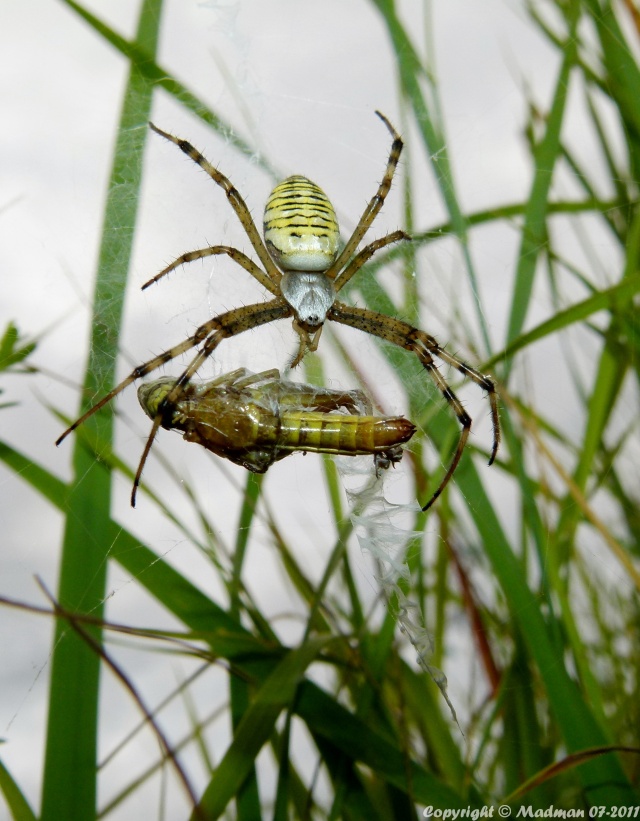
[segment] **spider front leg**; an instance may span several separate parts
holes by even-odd
[[[336,302],[327,314],[327,318],[345,325],[356,328],[385,340],[406,350],[414,352],[456,415],[461,426],[461,431],[457,447],[450,465],[435,492],[422,509],[426,511],[442,493],[456,470],[461,458],[469,436],[472,420],[453,391],[439,372],[434,357],[451,365],[487,391],[490,403],[494,437],[489,463],[492,464],[495,459],[501,438],[496,387],[492,379],[480,373],[452,355],[443,350],[433,337],[403,321],[365,309],[357,308]]]
[[[227,197],[267,274],[273,283],[277,285],[281,277],[281,273],[273,262],[259,234],[247,205],[239,192],[227,177],[214,166],[192,145],[187,141],[162,130],[149,121],[149,127],[156,133],[174,144],[185,154],[205,171],[212,180],[225,191]]]
[[[164,414],[179,400],[192,376],[223,339],[239,334],[247,330],[290,316],[292,310],[283,300],[278,299],[265,303],[259,303],[232,310],[210,320],[199,327],[194,334],[184,341],[136,368],[121,382],[104,396],[69,427],[56,441],[57,446],[73,431],[135,381],[149,374],[175,358],[204,342],[202,349],[177,381],[175,386],[162,402],[155,419],[137,471],[132,494],[132,506],[135,506],[135,498],[143,467]]]
[[[382,120],[391,135],[393,140],[384,175],[376,192],[368,204],[351,236],[327,273],[332,280],[348,261],[369,229],[381,209],[390,190],[403,147],[403,140],[385,115],[376,110],[376,115]]]
[[[164,421],[172,419],[175,406],[180,401],[192,377],[223,340],[259,326],[290,316],[290,307],[282,300],[274,300],[267,303],[259,303],[232,310],[209,321],[199,328],[194,336],[200,335],[199,341],[205,340],[202,348],[176,382],[173,388],[160,403],[151,428],[134,480],[131,497],[131,506],[135,507],[137,491],[145,464],[158,430]]]
[[[207,323],[198,329],[195,334],[179,344],[137,367],[122,381],[93,405],[71,425],[67,428],[55,442],[56,446],[60,445],[67,436],[123,391],[136,380],[142,378],[182,354],[199,344],[206,337],[209,332],[203,333],[203,330],[211,323]]]

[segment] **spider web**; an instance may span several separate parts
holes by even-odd
[[[455,710],[447,692],[447,679],[444,673],[430,662],[434,653],[433,638],[426,626],[418,603],[405,593],[411,588],[411,572],[405,556],[412,545],[422,545],[423,532],[409,529],[420,511],[418,503],[400,504],[389,501],[385,496],[385,483],[389,472],[377,472],[368,459],[348,460],[341,456],[337,463],[351,508],[349,514],[362,552],[370,554],[377,567],[376,579],[400,630],[407,638],[415,651],[417,664],[436,684],[447,704],[453,719],[459,726]]]

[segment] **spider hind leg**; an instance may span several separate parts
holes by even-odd
[[[458,466],[470,434],[472,420],[460,401],[438,369],[436,359],[454,367],[465,376],[487,391],[490,403],[494,434],[494,439],[489,464],[494,461],[501,440],[497,396],[493,380],[477,371],[442,348],[432,336],[396,318],[365,309],[336,302],[328,314],[328,319],[368,333],[415,354],[456,416],[461,426],[461,430],[457,446],[451,462],[434,493],[422,509],[429,509],[447,486]]]
[[[439,371],[433,357],[426,351],[420,353],[416,350],[423,365],[456,415],[461,426],[461,430],[456,450],[449,466],[434,493],[422,509],[424,511],[428,510],[442,493],[457,469],[468,440],[472,424],[472,420],[458,398]]]

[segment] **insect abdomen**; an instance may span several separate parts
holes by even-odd
[[[326,271],[335,260],[339,249],[339,227],[334,209],[329,199],[319,187],[306,177],[297,175],[286,178],[274,188],[266,203],[264,215],[264,236],[267,247],[275,262],[284,270],[301,271]]]
[[[284,381],[276,370],[253,375],[242,369],[207,383],[190,383],[176,403],[167,404],[167,399],[178,383],[170,376],[139,386],[138,398],[146,414],[153,419],[160,413],[163,428],[180,430],[187,441],[193,442],[254,472],[263,473],[273,463],[296,451],[307,451],[346,455],[373,455],[377,471],[399,461],[402,455],[401,445],[408,441],[416,430],[414,424],[402,417],[377,417],[371,415],[366,397],[358,391],[335,391]]]
[[[287,449],[348,455],[368,455],[385,452],[408,441],[415,432],[415,426],[404,417],[391,417],[357,416],[316,412],[287,412],[282,415],[278,447]]]

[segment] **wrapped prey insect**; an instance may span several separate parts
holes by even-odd
[[[163,377],[138,387],[139,402],[151,420],[160,415],[162,428],[182,431],[185,439],[256,473],[263,473],[275,462],[295,452],[315,452],[342,455],[373,455],[377,473],[402,459],[402,447],[412,436],[417,428],[404,417],[374,416],[368,398],[360,390],[342,391],[296,383],[282,379],[277,368],[255,374],[243,369],[239,369],[211,381],[200,383],[190,382],[179,400],[173,404],[167,401],[176,383],[173,377]]]

